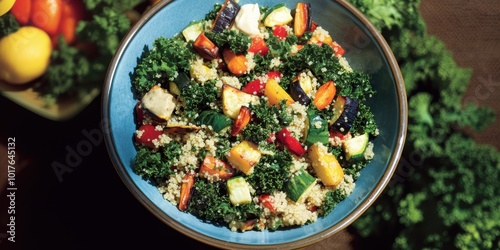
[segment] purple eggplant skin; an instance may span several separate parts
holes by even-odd
[[[307,11],[308,15],[307,13],[307,18],[306,23],[307,21],[306,27],[306,31],[307,31],[311,30],[312,26],[312,19],[311,4],[309,3],[305,3]]]
[[[357,116],[358,110],[358,102],[356,99],[348,97],[342,97],[340,98],[345,98],[343,108],[340,115],[336,121],[332,124],[332,127],[339,132],[344,135],[348,133],[350,130]],[[336,100],[339,101],[341,100]]]
[[[240,5],[232,0],[226,0],[225,4],[223,5],[216,18],[215,21],[212,31],[216,33],[220,33],[224,30],[229,29],[232,25],[233,21],[240,9]]]
[[[289,87],[289,93],[293,100],[296,101],[305,106],[308,106],[311,102],[311,100],[302,88],[298,80],[296,80],[291,83]]]

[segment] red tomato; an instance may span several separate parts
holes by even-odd
[[[160,130],[156,130],[155,125],[146,124],[145,125],[141,125],[137,131],[141,131],[135,135],[136,142],[137,142],[145,146],[152,148],[156,148],[156,146],[153,142],[153,140],[158,139],[163,133],[164,132]]]
[[[75,30],[79,21],[85,18],[86,13],[85,12],[85,7],[81,0],[63,0],[62,3],[62,16],[59,25],[58,29],[58,33],[63,35],[66,40],[67,44],[73,44],[76,40],[76,34]]]
[[[12,8],[11,12],[21,26],[30,25],[35,26],[45,31],[52,39],[54,45],[59,35],[63,35],[68,44],[74,44],[76,41],[76,28],[79,21],[85,18],[86,14],[85,6],[81,0],[16,0]]]
[[[30,20],[33,25],[44,30],[51,36],[56,35],[59,29],[59,24],[61,20],[63,6],[62,5],[62,0],[32,0],[32,4],[31,9]]]
[[[31,5],[31,0],[16,0],[10,11],[15,18],[19,23],[21,25],[27,25],[30,19]]]

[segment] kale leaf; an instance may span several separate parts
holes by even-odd
[[[238,206],[234,206],[230,203],[226,184],[222,182],[210,182],[205,179],[199,178],[195,183],[187,211],[198,217],[198,218],[213,222],[227,223],[234,220],[239,221],[245,221],[249,219],[258,218],[262,212],[261,209],[252,202],[249,204],[245,204]]]
[[[255,189],[257,194],[272,193],[277,190],[282,190],[285,182],[288,178],[290,174],[290,167],[292,164],[292,157],[288,150],[278,150],[276,148],[272,149],[275,154],[271,155],[266,154],[262,156],[258,164],[254,168],[253,173],[249,176],[247,180],[250,185]],[[270,150],[269,146],[267,150]]]
[[[189,60],[193,59],[194,55],[186,45],[184,41],[178,38],[168,38],[160,37],[155,40],[151,49],[145,48],[136,66],[132,75],[132,86],[137,96],[142,96],[155,85],[160,84],[164,86],[168,86],[168,83],[176,78],[179,72],[189,72],[190,66]]]
[[[181,144],[174,141],[161,148],[156,152],[144,147],[139,148],[135,157],[132,164],[134,172],[142,177],[147,180],[154,182],[160,182],[167,179],[169,175],[173,173],[171,169],[173,161],[177,159],[182,153]]]

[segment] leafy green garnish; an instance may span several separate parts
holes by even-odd
[[[173,173],[171,167],[173,163],[182,153],[181,148],[181,144],[174,141],[162,147],[158,152],[155,152],[150,149],[143,147],[139,148],[133,162],[133,169],[135,173],[141,176],[145,179],[154,182],[159,182],[167,179],[169,175]]]
[[[10,13],[7,13],[2,16],[0,16],[0,38],[7,35],[12,33],[18,30],[20,27],[19,23],[17,21],[14,16]]]
[[[235,53],[242,53],[247,51],[252,41],[250,37],[243,33],[232,30],[224,30],[221,32],[205,32],[205,34],[217,47],[222,48],[227,46]]]
[[[176,38],[168,38],[160,37],[155,40],[151,49],[145,49],[136,67],[132,76],[132,84],[137,96],[142,96],[155,85],[160,84],[167,87],[169,82],[174,80],[178,76],[178,71],[189,72],[190,65],[189,60],[194,58],[194,54],[189,49],[183,40]]]
[[[234,206],[230,203],[226,184],[222,182],[210,182],[205,179],[200,178],[195,183],[187,212],[191,213],[196,216],[202,219],[214,222],[226,223],[234,220],[239,221],[245,221],[252,218],[258,218],[262,212],[261,209],[252,202],[249,204],[245,204],[238,206]]]
[[[202,83],[193,84],[184,89],[183,90],[182,97],[185,102],[186,107],[185,112],[186,117],[193,119],[197,117],[203,110],[211,109],[211,104],[215,102],[220,95],[219,91],[216,87],[216,82],[212,80]]]
[[[278,105],[267,105],[267,99],[261,98],[259,104],[250,104],[250,109],[253,113],[255,118],[255,123],[249,123],[246,127],[242,132],[242,137],[247,139],[256,143],[264,142],[270,135],[278,131],[283,127],[289,125],[292,121],[293,117],[288,114],[285,110],[286,108],[285,101],[283,101]]]
[[[250,185],[256,189],[257,194],[272,193],[277,190],[282,190],[284,184],[288,177],[290,173],[290,167],[292,164],[292,157],[288,150],[278,150],[275,148],[273,149],[274,154],[270,155],[267,154],[262,156],[258,163],[254,168],[253,173],[249,176],[247,180]],[[266,150],[271,150],[269,146]]]

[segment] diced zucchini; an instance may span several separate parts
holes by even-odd
[[[183,90],[184,89],[189,86],[191,85],[190,79],[189,78],[186,73],[182,72],[179,72],[178,76],[173,81],[169,83],[169,92],[176,95],[181,95]]]
[[[308,151],[308,155],[311,161],[316,174],[324,185],[329,186],[334,186],[340,184],[344,177],[344,172],[337,159],[332,153],[328,152],[327,147],[320,143],[315,143],[309,147]]]
[[[198,36],[204,31],[205,25],[204,21],[202,20],[198,20],[200,21],[194,21],[190,23],[187,27],[183,29],[182,34],[184,37],[186,41],[195,41]]]
[[[196,120],[197,125],[205,124],[203,125],[211,126],[214,132],[219,132],[225,128],[231,126],[233,122],[232,119],[225,115],[217,112],[213,110],[205,110],[200,113]]]
[[[247,204],[251,202],[252,198],[250,192],[249,184],[246,182],[245,178],[241,176],[237,176],[232,178],[227,181],[227,185],[229,196],[230,202],[234,205],[238,205]]]
[[[286,182],[285,186],[285,190],[287,197],[294,201],[299,203],[303,203],[306,199],[311,190],[314,186],[316,182],[316,178],[307,172],[302,169],[298,174],[293,176],[290,180]]]
[[[273,27],[277,25],[283,25],[287,24],[293,20],[293,18],[291,14],[291,10],[286,7],[285,4],[279,4],[275,6],[268,10],[264,16],[264,25],[268,27]]]
[[[345,154],[347,160],[355,161],[364,159],[364,153],[368,145],[369,139],[368,133],[364,133],[364,134],[352,137],[353,138],[348,139],[343,142],[343,147]]]
[[[254,167],[259,161],[262,155],[262,154],[258,149],[257,145],[249,141],[244,140],[235,146],[231,148],[227,157],[228,162],[233,166],[245,174],[250,175],[253,171]]]
[[[222,109],[225,115],[226,115],[233,119],[237,119],[239,111],[242,106],[249,106],[250,103],[255,104],[259,104],[259,97],[255,95],[249,94],[229,85],[224,84],[222,88]]]
[[[306,131],[305,140],[305,144],[309,146],[317,142],[321,142],[321,143],[325,144],[329,142],[328,122],[319,115],[318,116],[317,111],[311,109],[307,111]]]

